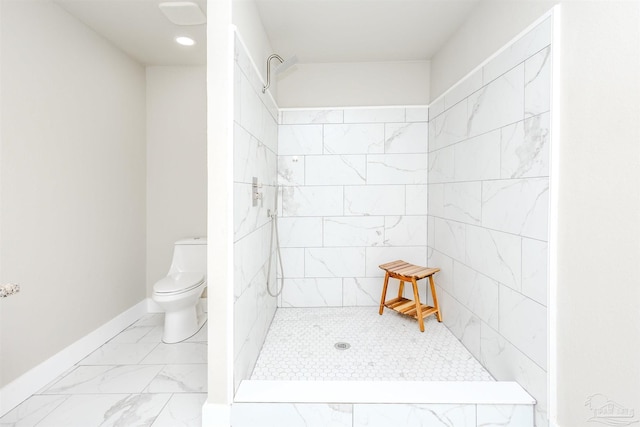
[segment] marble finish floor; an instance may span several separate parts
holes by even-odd
[[[165,344],[161,342],[164,314],[148,314],[106,343],[68,371],[8,413],[0,419],[0,426],[31,427],[149,426],[154,427],[200,426],[202,409],[207,393],[207,324],[194,336],[183,342],[175,344]]]
[[[347,380],[372,381],[380,380],[399,381],[494,381],[494,379],[444,325],[431,316],[425,319],[425,331],[421,333],[416,320],[387,309],[381,317],[378,313],[378,307],[338,307],[334,308],[278,308],[251,377],[252,380],[302,380],[343,381]],[[334,346],[338,342],[350,343],[350,348],[341,351]]]

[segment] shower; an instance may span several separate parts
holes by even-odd
[[[265,85],[262,89],[262,93],[265,93],[270,86],[271,74],[271,61],[274,59],[278,60],[280,63],[275,69],[274,71],[276,75],[281,73],[285,71],[298,62],[297,56],[294,55],[285,60],[281,56],[277,54],[271,54],[267,59],[267,81]]]

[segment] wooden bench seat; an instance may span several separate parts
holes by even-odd
[[[433,275],[441,270],[438,268],[431,268],[414,265],[401,260],[398,260],[378,266],[386,272],[382,293],[379,311],[381,316],[385,306],[398,312],[416,318],[418,321],[421,332],[424,332],[424,318],[430,315],[435,314],[440,323],[442,320],[438,303]],[[417,281],[428,277],[434,305],[430,306],[421,304],[418,290]],[[390,276],[400,281],[399,291],[397,297],[386,301],[386,295]],[[403,297],[404,282],[411,282],[413,287],[414,301]]]

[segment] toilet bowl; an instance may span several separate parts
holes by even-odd
[[[206,315],[200,304],[200,298],[207,285],[206,270],[206,260],[207,242],[206,238],[189,238],[175,242],[172,262],[167,276],[158,281],[154,284],[152,298],[162,309],[165,313],[164,329],[162,341],[166,343],[175,343],[183,341],[197,333],[206,321]]]

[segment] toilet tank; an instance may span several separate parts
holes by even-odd
[[[183,239],[175,242],[174,247],[173,257],[170,269],[169,274],[176,272],[203,272],[206,276],[207,268],[207,241],[206,237],[198,237]]]

